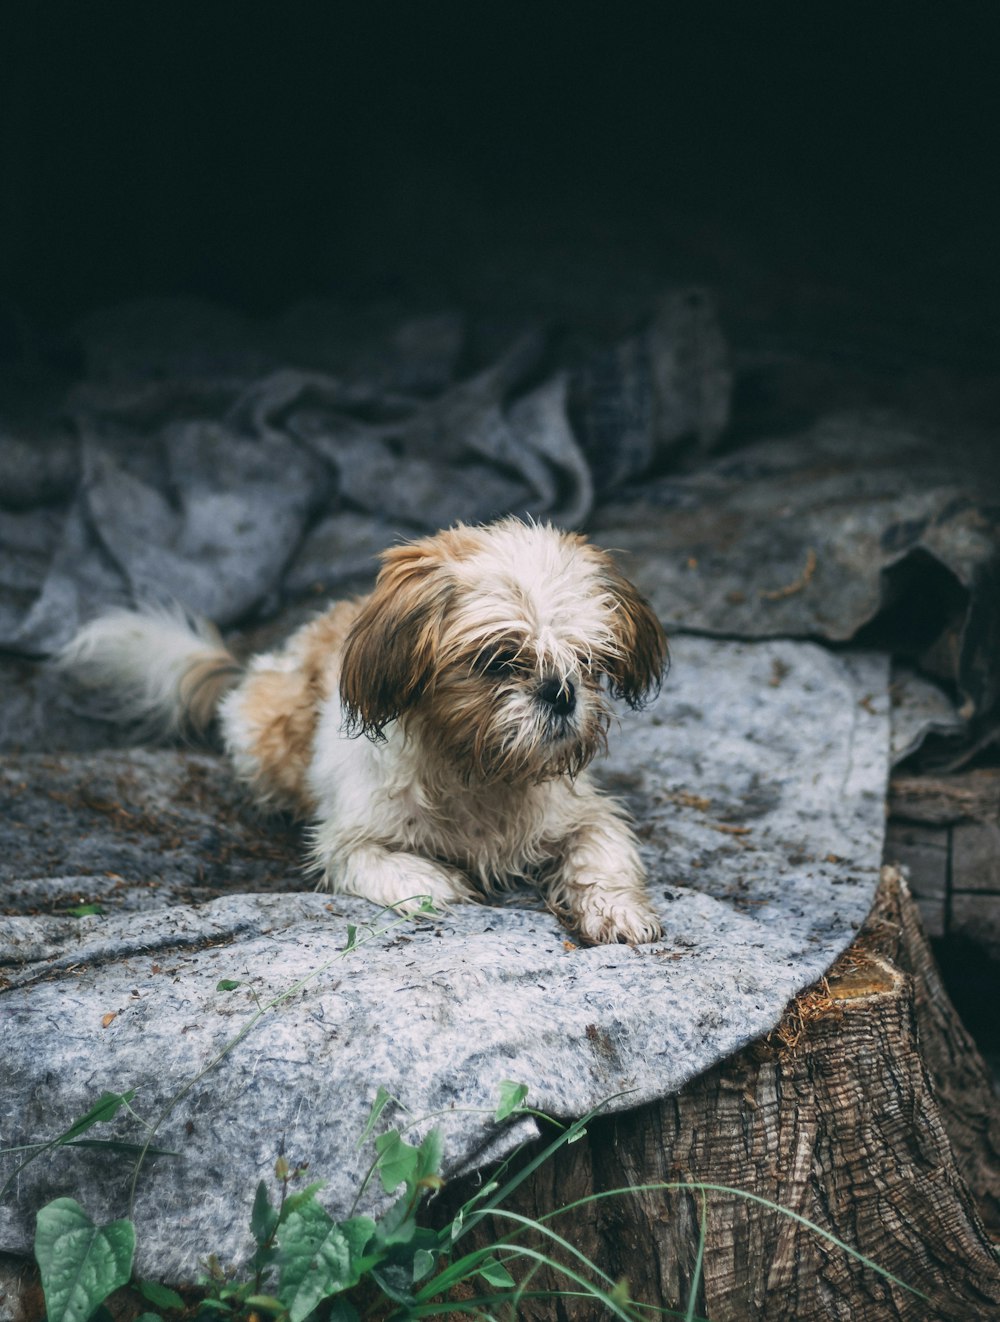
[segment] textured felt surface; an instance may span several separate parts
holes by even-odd
[[[10,912],[0,927],[3,976],[0,1054],[6,1069],[0,1116],[5,1146],[52,1137],[106,1090],[137,1089],[135,1108],[148,1120],[197,1075],[261,1004],[317,969],[317,977],[261,1019],[239,1045],[189,1090],[162,1126],[156,1143],[180,1155],[149,1160],[138,1185],[139,1269],[177,1280],[191,1275],[209,1243],[227,1261],[247,1254],[249,1198],[280,1150],[329,1182],[322,1196],[329,1209],[346,1215],[371,1156],[355,1145],[376,1089],[384,1085],[418,1117],[442,1111],[447,1170],[454,1170],[527,1136],[525,1121],[499,1135],[489,1118],[501,1079],[526,1082],[533,1104],[557,1116],[576,1116],[603,1100],[623,1109],[669,1092],[773,1026],[790,997],[821,974],[851,940],[871,904],[881,855],[889,725],[886,659],[874,654],[830,653],[807,642],[739,643],[677,639],[668,687],[648,713],[624,718],[600,777],[634,812],[666,936],[651,946],[580,948],[529,893],[499,906],[465,906],[439,918],[406,921],[372,938],[392,921],[364,901],[303,892],[293,830],[243,811],[214,759],[172,752],[67,757],[46,759],[9,759],[4,871]],[[51,1196],[82,1189],[94,1218],[122,1215],[130,1161],[83,1149],[63,1150],[29,1166],[0,1210],[0,1247],[24,1252],[31,1243],[34,1210]],[[141,1142],[142,1129],[125,1117],[103,1132]],[[99,898],[104,915],[73,917],[66,909]],[[42,849],[46,799],[56,828],[48,856]],[[356,926],[359,946],[346,954],[349,926]],[[216,991],[220,978],[241,982],[233,992]],[[62,784],[62,802],[45,790]]]

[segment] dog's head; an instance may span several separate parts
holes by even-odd
[[[665,635],[651,608],[605,553],[577,534],[509,519],[484,527],[457,526],[436,536],[387,550],[374,592],[363,607],[346,641],[342,661],[341,694],[350,727],[375,738],[396,717],[428,750],[471,779],[541,779],[582,769],[603,746],[610,715],[608,693],[636,707],[658,690],[668,656]]]

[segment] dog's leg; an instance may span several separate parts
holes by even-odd
[[[472,902],[478,898],[462,873],[415,854],[391,850],[379,844],[371,843],[356,847],[324,868],[323,883],[333,890],[359,896],[402,913],[413,913],[419,911],[425,899],[429,899],[435,908],[444,909],[455,903]]]
[[[631,830],[608,801],[594,798],[591,802],[587,822],[568,836],[562,844],[547,886],[549,901],[587,941],[593,943],[643,943],[657,940],[662,932],[660,920],[651,905],[645,887],[645,874]]]

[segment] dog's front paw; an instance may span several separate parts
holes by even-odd
[[[579,934],[588,942],[594,944],[622,943],[641,944],[658,940],[662,934],[662,928],[659,918],[649,906],[639,901],[618,897],[594,897],[594,902],[583,907],[576,917]]]
[[[455,904],[473,902],[478,899],[461,873],[413,855],[396,855],[396,859],[403,860],[389,877],[383,872],[371,891],[364,891],[369,897],[403,914],[414,914],[424,909],[428,902],[434,910],[446,910]]]
[[[428,900],[434,909],[446,909],[455,903],[472,902],[478,898],[461,872],[418,855],[374,846],[356,849],[344,863],[334,881],[334,889],[362,897],[403,914],[420,913]]]

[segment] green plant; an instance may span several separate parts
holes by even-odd
[[[15,1167],[0,1189],[0,1199],[6,1194],[22,1171],[35,1160],[61,1147],[94,1147],[138,1158],[146,1156],[177,1156],[168,1150],[154,1148],[148,1143],[141,1145],[117,1140],[85,1139],[80,1136],[98,1124],[110,1121],[122,1108],[143,1124],[130,1105],[136,1094],[133,1088],[123,1093],[103,1092],[95,1103],[65,1130],[54,1138],[46,1141],[0,1150],[3,1154],[25,1152],[29,1155]]]
[[[513,1175],[507,1162],[494,1179],[464,1203],[443,1230],[422,1227],[417,1217],[424,1195],[440,1188],[441,1137],[434,1128],[418,1143],[410,1144],[403,1135],[419,1121],[384,1130],[373,1139],[375,1155],[367,1178],[377,1175],[386,1194],[401,1193],[381,1218],[353,1215],[336,1222],[318,1200],[323,1180],[292,1189],[308,1173],[305,1165],[291,1168],[283,1156],[275,1163],[276,1203],[264,1182],[258,1184],[249,1218],[255,1250],[243,1276],[227,1273],[214,1255],[206,1257],[199,1296],[194,1302],[155,1282],[135,1283],[144,1300],[160,1311],[144,1314],[140,1322],[152,1322],[171,1314],[204,1322],[250,1322],[251,1318],[306,1322],[322,1305],[330,1322],[357,1322],[374,1311],[393,1322],[464,1313],[483,1318],[515,1318],[521,1300],[567,1294],[587,1297],[607,1315],[633,1322],[653,1314],[697,1319],[694,1311],[704,1251],[707,1195],[741,1196],[783,1213],[902,1288],[919,1293],[804,1217],[758,1196],[726,1186],[698,1183],[661,1183],[603,1191],[534,1220],[503,1208],[511,1193],[563,1145],[581,1139],[594,1112],[567,1127]],[[556,1217],[599,1199],[678,1189],[696,1191],[702,1198],[701,1229],[689,1305],[682,1315],[631,1300],[626,1280],[614,1281],[551,1226]],[[48,1322],[87,1322],[109,1295],[130,1280],[135,1237],[130,1220],[97,1228],[73,1199],[58,1199],[39,1212],[35,1251],[45,1292]],[[511,1223],[511,1231],[489,1245],[462,1252],[459,1243],[486,1216]],[[494,1117],[528,1113],[525,1086],[506,1082]],[[552,1268],[566,1282],[563,1291],[532,1291],[533,1275],[542,1266]],[[391,1098],[380,1088],[361,1139],[369,1141]],[[547,1251],[522,1241],[527,1234],[548,1244]]]
[[[105,1227],[96,1227],[81,1206],[72,1198],[59,1198],[39,1210],[36,1222],[35,1255],[41,1272],[48,1322],[71,1322],[75,1319],[87,1319],[108,1296],[127,1283],[131,1275],[135,1244],[135,1230],[130,1220],[119,1220]]]
[[[188,1317],[237,1321],[265,1315],[286,1322],[304,1322],[323,1303],[332,1322],[357,1322],[360,1315],[351,1294],[364,1284],[368,1297],[387,1306],[398,1321],[469,1311],[487,1317],[495,1308],[512,1309],[526,1296],[531,1275],[518,1285],[509,1268],[516,1263],[557,1268],[577,1290],[604,1304],[614,1317],[636,1318],[625,1284],[614,1282],[545,1224],[507,1214],[519,1223],[516,1231],[495,1246],[459,1253],[458,1242],[560,1145],[582,1137],[589,1117],[564,1129],[549,1147],[514,1176],[493,1181],[469,1200],[442,1231],[419,1225],[418,1212],[424,1195],[441,1187],[441,1134],[433,1128],[415,1145],[403,1136],[417,1121],[372,1135],[391,1097],[380,1088],[361,1139],[373,1141],[375,1156],[362,1188],[376,1174],[386,1194],[399,1194],[381,1218],[354,1215],[336,1222],[316,1198],[324,1181],[313,1181],[293,1192],[293,1185],[306,1174],[305,1166],[290,1168],[284,1156],[276,1160],[277,1203],[263,1181],[257,1187],[249,1220],[256,1248],[243,1277],[227,1274],[213,1254],[205,1258],[201,1299],[186,1308]],[[35,1246],[50,1322],[86,1322],[106,1299],[130,1280],[136,1234],[129,1219],[98,1228],[72,1199],[60,1199],[40,1211]],[[146,1301],[167,1312],[186,1309],[182,1296],[164,1286],[147,1281],[136,1285]],[[505,1081],[493,1118],[532,1113],[524,1104],[526,1086]],[[517,1233],[530,1228],[567,1252],[570,1262],[560,1265],[548,1254],[517,1242]],[[479,1292],[460,1301],[445,1296],[476,1282]]]

